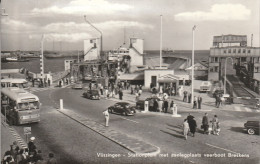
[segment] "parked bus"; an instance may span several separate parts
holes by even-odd
[[[4,79],[1,79],[1,86],[2,88],[15,87],[26,89],[29,89],[28,81],[24,79],[12,78],[8,78]]]
[[[39,122],[40,120],[40,105],[39,98],[35,95],[23,89],[22,89],[15,87],[10,87],[8,88],[2,88],[1,91],[1,110],[4,115],[6,115],[6,117],[9,121],[11,125],[17,125],[35,122]]]

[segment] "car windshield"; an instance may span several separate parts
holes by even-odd
[[[98,94],[98,92],[99,91],[95,90],[90,91],[93,93],[91,94]]]
[[[18,108],[21,110],[27,110],[38,109],[39,107],[39,102],[35,102],[37,101],[33,102],[29,102],[21,103],[18,104]]]

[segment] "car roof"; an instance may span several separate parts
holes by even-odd
[[[128,105],[130,103],[126,102],[119,102],[115,104],[122,105]]]

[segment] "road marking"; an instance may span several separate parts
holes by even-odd
[[[230,152],[237,154],[238,154],[238,153],[227,149],[216,146],[206,143],[206,145],[220,149]]]
[[[126,117],[120,117],[123,119],[134,122],[135,123],[139,123],[139,122],[125,118]]]

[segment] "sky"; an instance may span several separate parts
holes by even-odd
[[[260,17],[259,4],[259,0],[157,0],[2,0],[1,5],[2,10],[1,25],[1,36],[2,50],[39,50],[42,36],[44,35],[44,49],[60,51],[67,50],[83,50],[83,40],[91,38],[100,37],[100,33],[93,28],[85,21],[84,17],[102,32],[103,46],[103,50],[112,50],[117,48],[125,42],[128,46],[130,37],[135,37],[144,39],[144,50],[159,50],[160,46],[160,37],[161,19],[160,15],[162,15],[162,45],[163,49],[179,50],[188,50],[192,49],[192,28],[196,24],[195,35],[195,49],[200,50],[206,50],[212,48],[213,36],[217,36],[229,34],[242,35],[247,35],[248,45],[251,45],[251,34],[253,34],[253,46],[260,47],[259,40],[260,36],[259,27]],[[2,16],[7,14],[9,16]]]

